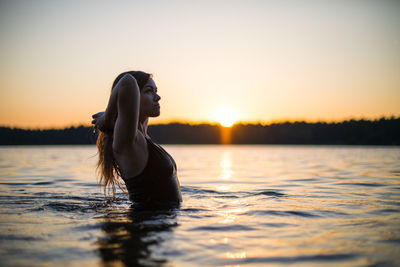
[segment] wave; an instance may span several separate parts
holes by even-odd
[[[238,198],[258,196],[262,196],[279,197],[277,198],[283,197],[287,197],[287,195],[276,190],[268,189],[260,189],[252,191],[220,191],[192,186],[181,186],[181,190],[183,194],[188,194],[192,197],[211,197],[209,196],[224,198]]]

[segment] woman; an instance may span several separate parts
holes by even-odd
[[[97,168],[100,178],[100,183],[107,188],[112,188],[114,194],[119,175],[123,179],[127,188],[130,200],[137,205],[153,206],[179,204],[182,200],[179,183],[176,172],[176,165],[172,157],[160,146],[153,142],[147,133],[147,126],[149,117],[156,117],[160,115],[160,97],[157,93],[157,87],[151,75],[140,71],[128,71],[120,74],[114,82],[106,111],[94,114],[92,123],[99,132],[97,140],[97,146],[99,154],[99,159]]]

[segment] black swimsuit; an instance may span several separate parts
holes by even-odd
[[[182,200],[179,181],[177,177],[177,170],[175,162],[171,156],[160,146],[154,143],[150,138],[146,137],[148,149],[148,161],[143,171],[138,176],[127,178],[123,178],[129,193],[129,199],[137,205],[170,205],[179,204]]]

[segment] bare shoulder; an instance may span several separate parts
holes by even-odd
[[[121,171],[122,176],[126,178],[127,177],[133,177],[139,174],[143,170],[147,163],[148,158],[148,154],[147,141],[144,135],[139,131],[135,137],[132,144],[127,147],[123,151],[119,151],[113,150],[113,154],[116,161]]]

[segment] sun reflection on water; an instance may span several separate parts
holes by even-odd
[[[242,252],[233,252],[235,253],[230,252],[226,252],[225,256],[227,257],[225,258],[236,259],[242,259],[246,258],[246,252],[244,251]]]
[[[222,155],[220,165],[221,169],[221,173],[220,178],[224,179],[225,180],[229,180],[232,176],[233,172],[231,168],[232,168],[231,152],[229,150],[225,150]]]
[[[247,211],[247,209],[240,207],[238,208],[224,210],[218,211],[217,210],[216,215],[222,219],[218,221],[218,223],[225,224],[227,224],[234,223],[239,215]],[[238,203],[238,201],[234,201],[233,204]]]
[[[217,186],[217,189],[220,191],[230,191],[231,187],[232,189],[232,184],[227,185]]]
[[[229,238],[225,237],[219,241],[215,239],[213,239],[213,238],[209,240],[211,242],[209,243],[215,244],[219,244],[217,243],[224,244],[228,244],[229,240]]]

